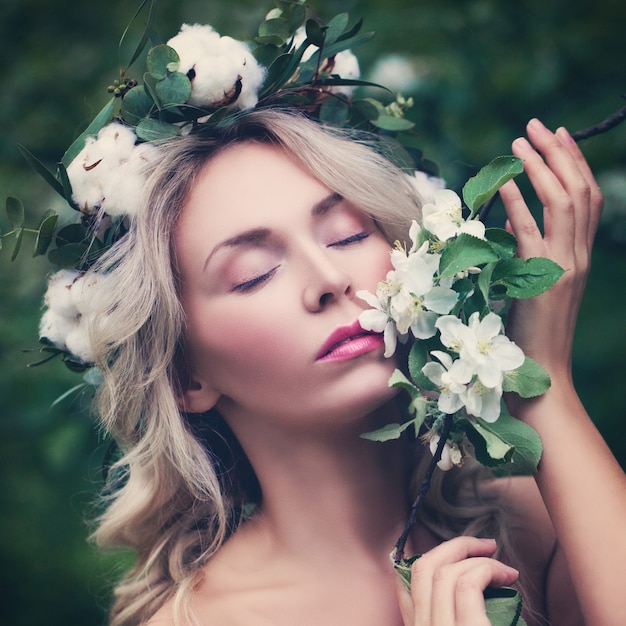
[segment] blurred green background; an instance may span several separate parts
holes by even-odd
[[[539,116],[548,126],[566,125],[571,131],[594,124],[624,104],[620,94],[626,93],[626,3],[616,0],[520,0],[511,3],[497,0],[364,0],[340,1],[320,0],[314,4],[325,20],[342,11],[365,18],[365,30],[376,30],[376,39],[357,52],[366,78],[385,55],[400,55],[411,71],[413,80],[401,89],[416,99],[411,115],[422,132],[425,153],[442,164],[442,175],[454,186],[498,154],[505,154],[530,117]],[[125,561],[117,555],[101,556],[85,539],[106,446],[85,409],[89,399],[76,395],[52,407],[53,401],[81,379],[56,362],[40,368],[27,368],[39,355],[22,350],[37,347],[36,335],[46,262],[23,254],[12,264],[5,248],[0,254],[0,623],[15,626],[104,624],[110,581]],[[46,163],[53,164],[109,97],[106,90],[119,68],[117,42],[139,3],[117,0],[78,3],[73,0],[1,0],[0,31],[4,59],[0,93],[0,192],[23,199],[31,223],[56,201],[45,184],[24,163],[15,145],[22,143]],[[583,400],[623,466],[626,462],[623,420],[626,406],[623,359],[626,346],[626,125],[582,144],[605,192],[606,206],[576,343],[575,376]],[[161,0],[156,28],[165,39],[176,33],[182,21],[212,23],[221,33],[247,39],[272,3],[247,0]],[[498,207],[491,216],[495,224],[503,218]],[[391,82],[392,70],[388,66],[381,81]],[[6,232],[8,224],[3,213],[0,225]]]

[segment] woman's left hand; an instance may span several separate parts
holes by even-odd
[[[543,235],[516,184],[511,180],[499,190],[507,213],[507,229],[518,239],[518,255],[523,258],[546,257],[557,263],[566,271],[559,281],[546,293],[532,299],[516,301],[509,317],[507,333],[528,355],[542,364],[554,380],[571,380],[571,359],[573,338],[578,312],[590,266],[591,251],[601,212],[603,200],[600,190],[582,153],[568,132],[561,127],[554,134],[535,118],[527,125],[528,139],[520,138],[513,143],[513,153],[524,161],[524,169],[543,207]]]

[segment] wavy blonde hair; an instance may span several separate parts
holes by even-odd
[[[280,146],[310,174],[373,217],[390,242],[403,238],[412,219],[418,218],[421,202],[407,176],[365,138],[329,129],[292,112],[269,109],[247,113],[228,126],[204,129],[162,145],[162,159],[151,176],[144,202],[128,234],[107,253],[96,270],[107,275],[106,286],[97,295],[100,314],[91,330],[93,346],[104,379],[97,396],[97,408],[103,427],[115,438],[122,453],[111,469],[103,499],[105,506],[94,535],[100,546],[129,546],[136,554],[135,565],[116,589],[116,600],[111,613],[111,626],[135,625],[148,619],[165,601],[173,597],[175,615],[187,619],[186,602],[202,566],[236,528],[242,504],[260,497],[254,474],[232,434],[216,416],[199,419],[181,413],[179,399],[187,381],[183,347],[185,318],[177,293],[176,258],[172,237],[178,216],[204,164],[222,150],[238,142],[262,142]],[[467,530],[477,534],[489,528],[492,534],[501,526],[497,506],[455,507],[441,497],[443,490],[438,487],[431,496],[431,525],[443,538]]]

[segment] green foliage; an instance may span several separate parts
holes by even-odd
[[[469,179],[465,184],[463,188],[463,198],[465,203],[474,215],[481,206],[492,198],[492,197],[504,183],[523,172],[523,163],[521,159],[513,156],[498,156],[486,166],[482,168],[477,175]]]

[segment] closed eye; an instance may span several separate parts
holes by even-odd
[[[247,292],[252,290],[256,287],[260,286],[272,277],[278,269],[278,265],[267,272],[258,276],[235,285],[231,288],[231,292]]]
[[[340,247],[347,246],[351,244],[356,243],[365,239],[370,235],[370,231],[362,231],[364,232],[357,233],[348,237],[332,243],[328,244],[327,247]]]

